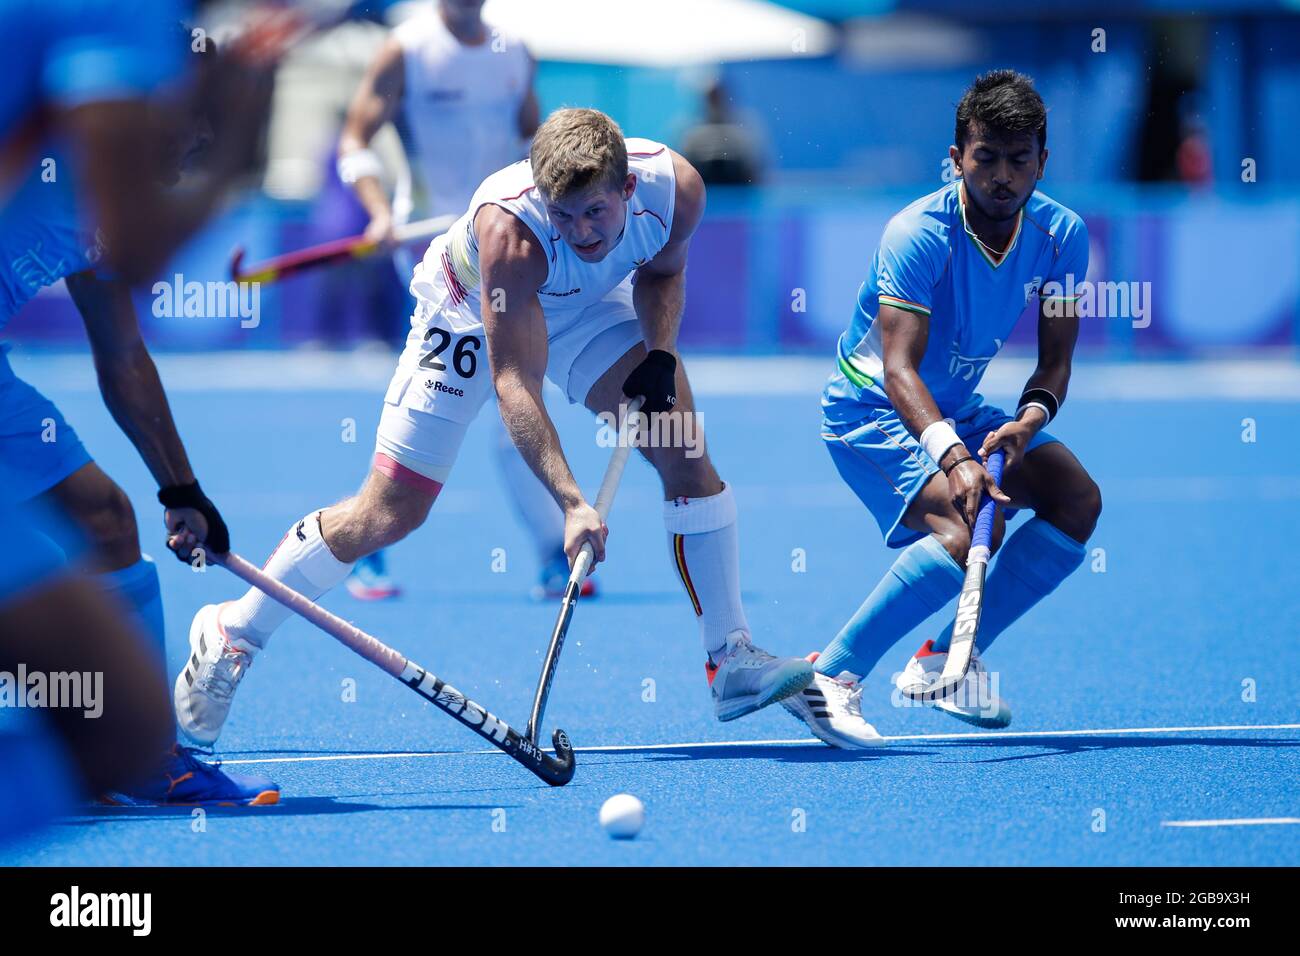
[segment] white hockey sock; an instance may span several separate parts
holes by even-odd
[[[720,494],[704,498],[679,498],[665,502],[664,514],[673,565],[686,591],[699,622],[703,647],[716,661],[725,648],[727,635],[736,630],[749,631],[741,600],[739,580],[739,554],[735,503],[729,485]]]
[[[537,548],[539,559],[543,564],[553,558],[557,552],[562,552],[564,540],[564,517],[562,511],[543,484],[532,471],[513,443],[507,430],[498,418],[496,426],[497,434],[496,450],[499,467],[518,517],[530,534]]]
[[[322,538],[319,522],[321,511],[314,511],[292,526],[270,557],[264,569],[267,575],[314,601],[346,578],[353,566],[336,559]],[[223,606],[219,616],[219,623],[232,644],[252,654],[263,648],[274,630],[292,614],[290,610],[256,588],[250,588],[242,598]]]

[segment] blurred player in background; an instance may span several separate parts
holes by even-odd
[[[546,377],[593,412],[617,415],[629,396],[644,396],[647,414],[695,417],[693,395],[675,352],[685,292],[684,276],[690,241],[705,211],[705,186],[689,163],[661,143],[625,137],[611,118],[595,110],[567,109],[554,113],[534,136],[529,158],[496,172],[480,185],[461,218],[429,247],[411,286],[419,302],[408,341],[385,397],[373,468],[358,496],[310,513],[292,525],[264,568],[267,574],[314,600],[343,581],[360,557],[403,539],[424,522],[450,473],[468,427],[493,391],[513,443],[565,512],[564,551],[572,561],[586,543],[603,560],[607,529],[574,480],[541,395]],[[667,442],[642,449],[663,483],[663,510],[671,558],[698,621],[715,715],[720,720],[736,719],[803,689],[812,679],[812,666],[804,660],[776,658],[752,645],[740,592],[737,517],[732,491],[718,476],[703,445]],[[239,676],[291,611],[253,588],[239,600],[201,608],[192,627],[193,659],[176,681],[177,714],[184,731],[200,741],[214,742],[230,709],[234,684],[209,680],[213,672]]]
[[[369,144],[376,134],[404,108],[426,197],[422,218],[461,214],[481,181],[521,157],[538,125],[539,107],[533,88],[534,64],[523,44],[481,17],[482,0],[440,0],[395,28],[367,72],[349,110],[339,145],[338,174],[351,185],[370,216],[366,237],[394,246],[394,227],[409,220],[414,202],[409,186],[400,190],[391,203],[381,182],[382,166]],[[503,429],[497,428],[498,463],[518,514],[534,539],[542,566],[539,590],[546,596],[560,596],[568,577],[568,567],[563,548],[563,514],[519,455]],[[361,559],[346,582],[350,592],[361,599],[380,599],[395,595],[398,589],[385,572],[382,550]],[[404,281],[410,281],[412,261],[398,249],[395,258]],[[594,595],[594,579],[583,582],[583,596]]]
[[[996,695],[978,653],[1079,567],[1102,506],[1098,487],[1067,447],[1044,430],[1065,400],[1078,328],[1075,299],[1060,294],[1083,284],[1089,257],[1088,233],[1079,215],[1036,190],[1047,160],[1047,110],[1028,76],[1002,69],[978,77],[959,103],[951,159],[960,178],[905,208],[887,224],[848,331],[839,340],[838,368],[823,391],[823,436],[838,471],[875,517],[888,547],[906,549],[837,637],[815,659],[815,683],[785,706],[830,745],[854,749],[882,742],[861,714],[861,681],[890,647],[958,595],[972,530],[985,491],[1004,506],[1036,512],[1003,546],[983,592],[978,644],[965,685],[932,705],[979,727],[1007,727],[1010,708]],[[1033,297],[1039,296],[1038,362],[1013,416],[985,403],[975,388]],[[951,625],[920,647],[898,678],[899,689],[933,683],[946,662]],[[998,448],[1007,455],[1001,489],[982,463]],[[1003,538],[1005,518],[1000,512],[992,533],[995,552]]]
[[[94,188],[75,178],[62,141],[46,140],[36,150],[46,159],[30,163],[30,172],[0,213],[0,329],[42,287],[63,279],[85,324],[104,402],[157,481],[170,545],[184,558],[201,542],[220,554],[230,549],[226,525],[195,479],[155,366],[142,340],[127,280],[106,265],[118,234],[95,220],[83,197]],[[0,501],[15,504],[38,500],[65,513],[90,542],[89,567],[103,588],[131,609],[155,646],[154,673],[166,673],[164,621],[157,572],[151,559],[141,553],[134,511],[123,490],[99,468],[54,404],[14,374],[7,357],[8,345],[0,345]],[[147,179],[154,184],[171,184],[212,141],[211,101],[203,97],[203,75],[217,58],[211,43],[203,54],[195,54],[194,85],[188,97],[173,91],[166,104],[145,103],[143,107],[157,125],[148,163],[117,171],[124,192],[145,192],[126,180]],[[263,778],[229,776],[197,759],[191,751],[176,744],[149,780],[114,799],[135,803],[273,803],[279,788]],[[163,35],[170,50],[183,50],[191,36],[170,23]],[[108,63],[116,62],[113,50],[102,50]]]

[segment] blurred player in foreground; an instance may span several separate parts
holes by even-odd
[[[513,442],[565,512],[564,551],[572,561],[586,542],[602,561],[607,529],[574,480],[541,394],[545,377],[596,414],[618,415],[628,397],[642,395],[648,415],[697,417],[689,382],[675,355],[689,242],[704,212],[705,186],[690,164],[659,142],[625,138],[612,119],[594,110],[566,109],[553,114],[534,136],[529,159],[507,167],[483,181],[460,220],[430,245],[411,285],[419,300],[408,341],[385,397],[372,472],[357,496],[307,515],[292,525],[264,568],[267,574],[314,600],[345,579],[355,560],[404,538],[423,523],[448,477],[467,429],[493,390]],[[663,511],[672,559],[699,623],[715,714],[719,720],[735,719],[801,690],[813,679],[808,661],[776,658],[752,645],[740,596],[736,509],[731,489],[718,476],[702,444],[693,449],[674,446],[642,448],[664,483]],[[176,681],[176,705],[182,728],[198,741],[215,740],[228,713],[236,681],[290,611],[254,588],[237,601],[201,608],[191,630],[194,658]]]
[[[85,323],[104,401],[158,482],[170,546],[186,556],[200,542],[220,553],[229,549],[228,531],[215,507],[199,487],[178,434],[156,368],[142,340],[128,284],[103,263],[116,238],[112,231],[87,225],[82,200],[86,186],[72,175],[72,165],[61,144],[46,142],[40,150],[53,164],[33,162],[30,174],[0,213],[0,328],[42,287],[63,279]],[[89,566],[102,586],[132,610],[156,646],[155,672],[166,673],[164,623],[157,572],[151,559],[141,553],[134,511],[124,491],[100,469],[53,403],[15,375],[7,358],[8,345],[0,345],[0,501],[16,504],[34,500],[57,507],[86,535],[90,544]],[[265,778],[231,776],[197,759],[192,751],[175,744],[150,779],[130,790],[112,795],[117,802],[263,804],[278,800],[278,788]],[[191,97],[188,109],[167,108],[169,134],[147,164],[121,174],[171,184],[210,141],[212,124],[198,100]],[[216,53],[196,57],[201,72]],[[166,39],[175,47],[181,39],[174,31]]]
[[[351,185],[370,216],[365,237],[392,245],[394,227],[409,220],[413,199],[400,191],[391,204],[381,182],[381,161],[369,147],[374,136],[404,108],[428,199],[421,216],[459,215],[483,179],[521,157],[540,120],[538,104],[532,88],[534,64],[523,44],[481,18],[482,0],[441,0],[397,27],[375,58],[351,105],[340,141],[338,168],[340,179]],[[505,430],[498,427],[498,464],[517,511],[534,540],[541,565],[540,592],[546,596],[560,596],[568,577],[563,515],[548,492],[519,455]],[[346,583],[353,596],[377,600],[398,593],[385,571],[382,550],[358,560]],[[581,594],[590,597],[595,593],[595,580],[587,577]],[[399,266],[410,276],[408,257],[398,255]]]
[[[84,205],[93,211],[97,226],[115,239],[102,254],[117,275],[132,284],[152,279],[174,250],[209,218],[233,181],[251,171],[269,103],[274,63],[302,28],[303,16],[292,9],[255,14],[228,56],[209,62],[196,78],[196,97],[212,116],[240,119],[226,125],[204,168],[189,178],[183,191],[169,190],[169,183],[137,173],[157,166],[159,154],[175,147],[173,100],[152,94],[169,91],[181,78],[184,52],[177,26],[191,5],[180,0],[148,0],[125,13],[121,4],[94,0],[13,0],[0,5],[0,39],[5,51],[8,80],[0,91],[0,211],[45,154],[40,148],[53,138],[61,139],[81,181]],[[207,40],[185,36],[186,46]]]
[[[1066,397],[1078,327],[1075,299],[1064,296],[1084,283],[1089,255],[1087,230],[1078,215],[1035,189],[1047,161],[1045,105],[1028,77],[1004,69],[978,77],[959,103],[951,159],[960,178],[905,208],[888,223],[859,297],[852,324],[839,341],[838,368],[823,391],[823,437],[838,470],[875,518],[889,548],[906,548],[839,635],[817,656],[815,683],[784,705],[829,745],[850,748],[878,745],[882,739],[861,714],[861,682],[889,648],[958,595],[972,528],[984,491],[1005,506],[1036,514],[1006,541],[984,589],[978,652],[1077,569],[1102,508],[1099,488],[1067,447],[1044,430]],[[1033,297],[1039,297],[1038,362],[1013,416],[987,404],[974,388]],[[1005,727],[1012,718],[975,653],[964,686],[932,705],[979,727]],[[899,688],[929,684],[944,670],[950,626],[920,648],[897,679]],[[1001,489],[981,462],[999,448],[1007,455]],[[1000,514],[992,535],[995,552],[1002,539],[1006,520]]]
[[[53,538],[75,538],[58,516],[38,507],[16,508],[0,499],[0,525],[5,531],[5,548],[0,553],[0,671],[4,676],[4,707],[0,709],[0,844],[27,833],[61,814],[75,811],[86,798],[114,790],[130,790],[157,770],[157,758],[174,732],[164,681],[141,635],[118,603],[95,582],[72,570]],[[87,714],[88,701],[78,688],[73,700],[43,698],[56,683],[67,688],[86,676],[99,679],[92,712]],[[45,681],[39,709],[32,709],[34,674]],[[25,683],[14,678],[25,672]]]

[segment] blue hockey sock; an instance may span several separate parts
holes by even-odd
[[[963,571],[934,536],[928,535],[904,550],[856,613],[821,654],[815,665],[818,672],[833,676],[845,669],[864,678],[889,648],[932,614],[941,609],[957,594],[964,578]]]
[[[159,667],[166,671],[165,624],[159,582],[156,566],[150,557],[143,555],[137,563],[120,570],[102,573],[97,576],[105,591],[115,595],[136,615],[138,624],[155,648]]]
[[[1086,547],[1041,518],[1032,518],[1007,539],[997,554],[983,593],[981,618],[975,645],[982,654],[994,640],[1032,607],[1049,594],[1083,562]],[[935,642],[934,650],[947,650],[951,630],[949,626]]]

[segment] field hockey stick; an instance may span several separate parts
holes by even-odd
[[[581,585],[591,566],[595,554],[589,544],[584,543],[573,565],[565,590],[557,620],[552,633],[525,735],[536,745],[538,735],[558,660],[576,605]],[[619,428],[618,441],[607,468],[594,504],[603,524],[608,515],[629,456],[636,424],[633,418],[644,404],[644,396],[637,396],[627,407]]]
[[[548,784],[561,787],[572,779],[575,769],[573,748],[565,732],[557,728],[553,736],[554,756],[542,751],[531,736],[522,735],[450,685],[374,637],[320,607],[303,595],[274,579],[232,551],[224,555],[212,555],[210,559],[312,623],[361,656],[394,677],[518,762]]]
[[[230,265],[232,280],[239,282],[271,283],[311,269],[351,259],[364,259],[381,251],[380,243],[358,235],[330,241],[271,258],[244,268],[243,263],[245,252],[242,246],[234,250]],[[394,233],[398,245],[428,240],[446,231],[457,219],[453,214],[395,226]]]
[[[991,554],[991,540],[997,505],[985,490],[971,537],[964,582],[960,593],[946,661],[940,677],[934,683],[917,685],[905,689],[904,693],[913,700],[932,702],[947,697],[965,680],[972,656],[982,611],[982,595],[987,567]],[[1004,452],[998,449],[988,457],[987,469],[995,484],[1000,484],[1005,460]]]

